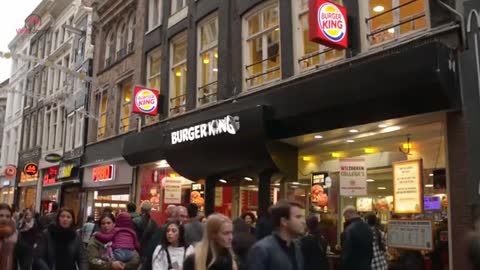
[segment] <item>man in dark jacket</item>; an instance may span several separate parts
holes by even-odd
[[[199,221],[198,216],[198,206],[195,204],[191,204],[187,205],[187,210],[189,218],[189,222],[188,223],[184,225],[185,231],[185,241],[190,244],[194,245],[202,240],[203,234],[203,229],[204,231],[203,224]]]
[[[348,206],[344,209],[343,214],[345,219],[348,224],[344,230],[342,239],[341,266],[341,270],[372,270],[371,265],[371,261],[373,257],[373,233],[369,226],[362,220],[353,206]]]
[[[282,200],[276,203],[270,210],[274,229],[273,233],[255,244],[251,249],[248,256],[247,269],[252,270],[304,270],[303,258],[300,246],[294,239],[304,234],[305,228],[305,220],[299,204]]]
[[[150,215],[152,204],[148,201],[144,201],[141,206],[141,214],[133,219],[133,225],[135,232],[136,230],[137,237],[141,247],[142,247],[140,252],[142,256],[144,251],[155,232],[158,226],[155,221],[151,219]]]

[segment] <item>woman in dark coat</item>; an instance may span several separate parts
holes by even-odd
[[[22,238],[25,243],[33,250],[35,244],[39,241],[39,237],[41,237],[41,229],[38,222],[34,217],[32,210],[28,209],[27,208],[24,212],[24,217],[19,225],[19,231]]]
[[[75,223],[73,211],[67,208],[63,208],[58,211],[55,224],[50,224],[47,229],[43,234],[43,238],[39,241],[34,260],[33,270],[54,270],[67,269],[88,270],[88,264],[82,241],[73,228]]]
[[[329,268],[328,262],[326,254],[328,243],[320,231],[320,225],[318,217],[316,215],[312,215],[307,218],[307,222],[308,234],[300,239],[300,243],[305,264],[307,270],[312,270],[317,269],[328,270]]]
[[[238,267],[238,270],[247,270],[246,266],[247,256],[250,249],[255,243],[256,241],[255,237],[251,233],[251,226],[244,221],[244,219],[238,218],[233,223],[233,237],[232,246],[235,256]]]

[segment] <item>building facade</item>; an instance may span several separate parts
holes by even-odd
[[[7,109],[6,111],[7,103],[8,91],[3,91],[0,95],[0,140],[3,143],[3,133],[5,125],[6,115]],[[13,203],[13,189],[10,188],[10,181],[3,177],[0,183],[0,202]],[[0,84],[0,88],[5,89],[9,89],[9,79],[8,79],[1,83]],[[0,153],[3,153],[2,147],[3,149],[4,143],[0,146]],[[6,166],[2,166],[2,170],[3,168]],[[1,161],[1,155],[0,158]]]

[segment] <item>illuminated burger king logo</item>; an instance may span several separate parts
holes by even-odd
[[[342,6],[323,0],[310,1],[310,12],[309,16],[310,32],[310,40],[320,43],[328,47],[339,49],[346,48],[348,47],[347,25],[347,20],[346,9]]]
[[[152,115],[156,115],[158,110],[158,91],[152,89],[148,89],[140,87],[136,87],[134,93],[134,108],[133,110],[135,113]]]

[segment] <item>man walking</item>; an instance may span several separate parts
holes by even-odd
[[[301,211],[301,207],[298,203],[281,200],[276,203],[270,210],[274,229],[273,233],[255,244],[250,251],[248,256],[247,269],[252,270],[304,270],[303,258],[299,244],[293,240],[304,234],[305,228],[305,219]]]
[[[341,248],[341,270],[372,270],[371,265],[373,254],[373,233],[368,224],[362,220],[353,206],[348,206],[343,210],[343,215],[347,224],[348,224],[343,233]]]
[[[195,204],[190,204],[188,205],[187,206],[187,210],[189,218],[189,222],[184,226],[185,228],[185,239],[188,243],[192,244],[196,244],[196,243],[201,241],[203,236],[203,224],[199,221],[198,216],[198,206]]]
[[[143,251],[147,246],[154,233],[157,228],[157,225],[155,221],[151,219],[150,212],[151,212],[152,204],[148,201],[146,201],[141,204],[141,214],[136,216],[133,220],[133,228],[137,234],[137,238],[140,244],[141,248],[141,256]]]

